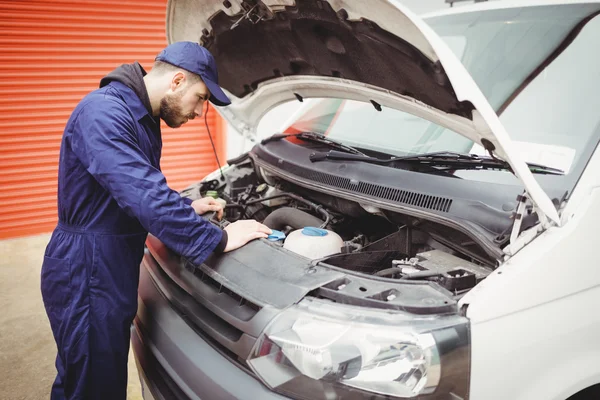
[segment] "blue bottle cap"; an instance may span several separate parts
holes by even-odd
[[[284,232],[276,230],[272,230],[272,233],[266,238],[271,241],[276,241],[285,239],[286,236]]]
[[[308,236],[325,236],[329,233],[324,229],[322,229],[314,227],[306,227],[302,229],[302,234]]]

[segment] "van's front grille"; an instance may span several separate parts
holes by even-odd
[[[262,331],[262,325],[258,330],[252,320],[261,312],[261,307],[229,290],[208,275],[198,272],[197,268],[193,270],[182,268],[175,273],[166,266],[161,266],[150,253],[146,252],[143,262],[160,292],[167,298],[174,308],[182,317],[201,337],[233,362],[249,370],[245,362],[248,357],[257,339],[257,332]]]
[[[218,294],[222,293],[237,302],[238,308],[239,310],[246,309],[250,310],[254,310],[254,313],[250,312],[246,312],[247,316],[253,316],[260,310],[259,306],[253,303],[234,292],[218,282],[206,274],[200,269],[194,267],[193,272],[195,276],[196,276],[203,282],[215,289]],[[242,317],[239,312],[237,314]]]

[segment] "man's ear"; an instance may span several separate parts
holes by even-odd
[[[175,73],[171,81],[170,88],[173,92],[177,90],[177,89],[185,86],[185,80],[186,78],[184,73],[180,71],[177,71],[179,72]]]

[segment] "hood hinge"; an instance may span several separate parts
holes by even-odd
[[[506,246],[503,251],[506,255],[506,259],[511,257],[523,248],[526,244],[530,243],[533,239],[553,225],[552,221],[548,219],[541,209],[537,208],[534,202],[530,202],[527,191],[524,191],[523,194],[517,197],[518,205],[513,217],[515,221],[512,228],[509,245]],[[534,211],[538,215],[539,223],[531,228],[521,232],[521,227],[524,215],[526,211],[529,202],[532,206]]]

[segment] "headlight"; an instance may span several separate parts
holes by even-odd
[[[255,346],[248,363],[257,375],[272,389],[295,398],[318,399],[345,399],[412,398],[420,395],[419,399],[440,398],[465,399],[467,395],[469,352],[468,324],[466,319],[457,315],[445,316],[418,316],[397,311],[368,309],[337,304],[315,299],[305,299],[276,318],[265,330]]]

